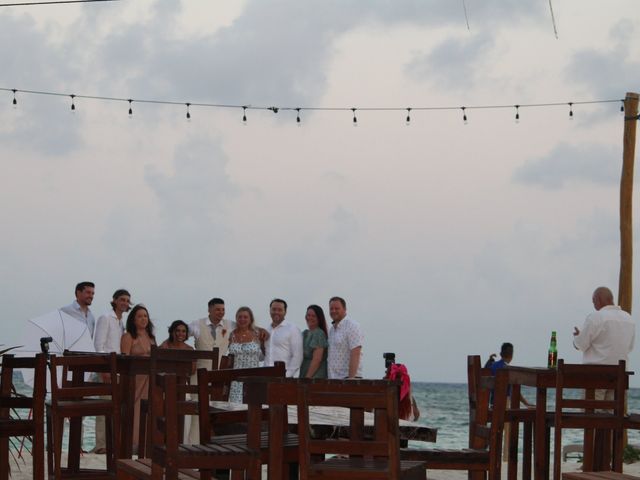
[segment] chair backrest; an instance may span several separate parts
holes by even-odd
[[[33,419],[37,426],[36,428],[42,428],[44,421],[44,401],[46,393],[46,356],[43,354],[38,354],[33,357],[16,357],[12,354],[4,354],[2,357],[2,369],[0,375],[0,418],[9,418],[11,409],[33,409]],[[17,395],[13,383],[13,374],[18,369],[34,369],[34,380],[32,396]]]
[[[627,386],[626,363],[622,360],[616,365],[568,364],[559,359],[556,378],[556,414],[572,409],[584,409],[586,413],[596,410],[611,410],[613,414],[622,417],[624,413],[624,399]],[[613,399],[595,399],[595,389],[602,389],[613,390]],[[566,391],[573,389],[584,390],[584,395],[570,394]]]
[[[298,430],[300,438],[300,466],[302,479],[307,478],[315,457],[330,454],[348,455],[357,457],[372,456],[387,460],[388,478],[395,479],[400,475],[398,405],[399,397],[399,382],[384,380],[325,380],[299,384],[297,398],[298,420]],[[310,407],[341,407],[349,409],[350,425],[348,442],[332,438],[322,439],[313,438],[309,415]],[[366,437],[364,430],[364,414],[366,410],[373,410],[375,419],[374,432],[373,437]]]
[[[501,475],[502,455],[502,442],[507,405],[509,382],[509,369],[499,369],[494,377],[489,374],[481,374],[478,384],[478,409],[486,413],[478,417],[487,417],[487,423],[476,422],[474,431],[477,438],[482,439],[489,452],[489,468],[490,480],[499,480]],[[493,402],[489,402],[492,395]]]
[[[107,354],[61,356],[50,355],[51,384],[51,398],[54,409],[58,402],[68,400],[80,400],[97,396],[109,396],[115,404],[119,404],[119,392],[117,380],[117,374],[116,353]],[[102,382],[94,382],[86,376],[93,373],[109,373],[109,379]],[[58,379],[60,370],[63,375]],[[71,373],[72,378],[68,379]]]
[[[150,379],[157,373],[175,373],[177,376],[178,392],[181,394],[197,394],[197,385],[190,385],[190,378],[193,372],[193,368],[186,373],[184,368],[178,368],[180,364],[184,367],[184,363],[191,363],[193,367],[198,360],[204,360],[208,361],[214,370],[218,368],[219,349],[215,347],[211,350],[198,350],[172,349],[160,348],[152,344],[151,349],[150,373]],[[149,382],[150,394],[153,382]]]
[[[198,379],[198,397],[199,419],[199,428],[201,443],[207,442],[211,437],[213,430],[210,419],[209,410],[209,401],[227,401],[228,398],[220,398],[219,396],[221,389],[228,391],[228,387],[232,381],[237,381],[243,377],[281,378],[285,377],[286,371],[284,362],[275,362],[275,365],[271,367],[263,367],[232,369],[223,369],[215,371],[209,371],[205,369],[199,369],[197,373]]]

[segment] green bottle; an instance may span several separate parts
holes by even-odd
[[[557,350],[556,331],[552,331],[551,338],[548,351],[548,363],[547,368],[557,368],[557,363],[558,355]]]

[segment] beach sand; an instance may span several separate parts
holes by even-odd
[[[31,456],[27,453],[20,459],[18,459],[18,466],[12,459],[11,463],[12,473],[11,478],[14,480],[30,480],[32,477],[32,471]],[[467,480],[467,471],[427,470],[427,476],[429,480]],[[81,466],[87,468],[105,468],[105,455],[84,454],[81,460]],[[640,462],[630,464],[625,464],[623,468],[624,473],[636,476],[640,476]],[[568,461],[563,463],[562,471],[566,472],[579,470],[581,464],[576,461]],[[502,471],[502,478],[506,480],[507,476],[507,464],[503,462]],[[67,462],[63,452],[63,465]],[[266,480],[266,471],[262,476]]]

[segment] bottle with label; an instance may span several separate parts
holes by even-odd
[[[557,363],[558,355],[557,350],[556,331],[552,331],[551,338],[548,351],[548,363],[547,368],[557,368]]]

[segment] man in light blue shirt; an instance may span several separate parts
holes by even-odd
[[[93,340],[94,334],[94,330],[96,321],[89,307],[92,303],[95,292],[95,283],[86,281],[77,284],[75,290],[76,300],[72,303],[59,309],[69,315],[86,324]]]

